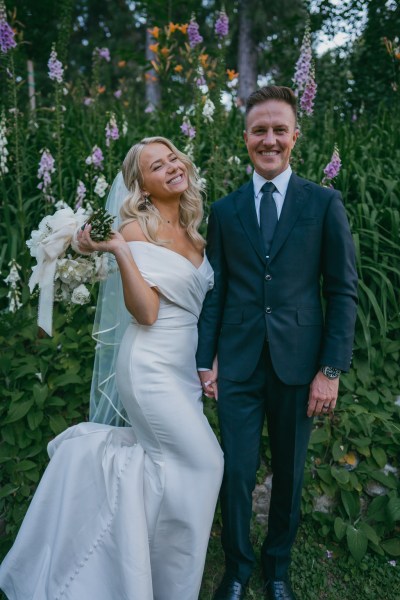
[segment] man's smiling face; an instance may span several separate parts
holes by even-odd
[[[291,153],[299,134],[296,124],[294,112],[290,105],[284,101],[271,99],[253,106],[247,116],[244,138],[249,155],[257,173],[269,181],[284,171],[288,166]]]

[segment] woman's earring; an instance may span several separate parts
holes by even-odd
[[[144,201],[145,205],[148,205],[150,203],[149,194],[148,192],[142,192],[143,203]]]

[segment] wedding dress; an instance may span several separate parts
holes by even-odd
[[[160,295],[159,318],[153,326],[138,325],[133,318],[122,340],[116,370],[117,386],[132,427],[115,427],[94,423],[82,423],[66,430],[49,444],[50,461],[31,504],[14,545],[0,568],[0,587],[11,600],[198,600],[209,535],[223,471],[222,452],[202,410],[201,389],[196,370],[197,321],[206,292],[213,284],[213,273],[206,256],[198,269],[186,258],[166,248],[145,242],[129,242],[132,254],[143,276],[150,286],[156,286]]]

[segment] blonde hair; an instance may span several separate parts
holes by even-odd
[[[148,144],[161,143],[168,147],[186,167],[188,176],[188,187],[181,197],[179,209],[179,221],[181,226],[185,228],[190,238],[196,245],[200,244],[204,247],[205,241],[198,231],[203,217],[203,204],[202,193],[204,187],[195,166],[188,156],[177,149],[171,141],[166,138],[158,136],[145,138],[130,148],[123,162],[122,171],[125,185],[130,192],[124,201],[120,211],[121,219],[120,229],[133,220],[138,222],[145,236],[149,241],[158,245],[165,245],[169,242],[158,239],[157,233],[159,227],[162,222],[162,218],[157,208],[150,201],[146,201],[141,188],[143,184],[143,177],[140,167],[140,158],[143,148]]]

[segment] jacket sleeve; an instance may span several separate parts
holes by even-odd
[[[199,338],[196,359],[197,367],[211,369],[214,358],[217,352],[218,341],[221,324],[221,319],[225,300],[227,281],[227,269],[223,245],[223,241],[220,223],[218,217],[215,207],[212,207],[208,223],[207,242],[206,253],[214,272],[214,287],[207,293],[199,320]]]
[[[357,276],[355,264],[355,249],[345,210],[339,193],[335,193],[330,203],[325,217],[322,248],[322,290],[326,302],[325,323],[323,340],[320,357],[320,364],[332,366],[348,372],[351,361],[357,310]]]

